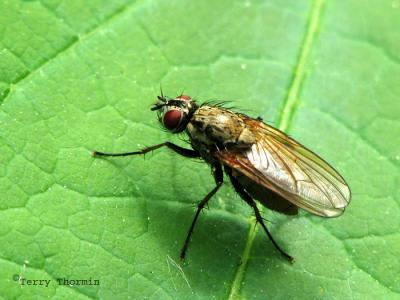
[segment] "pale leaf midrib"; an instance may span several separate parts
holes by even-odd
[[[308,21],[304,39],[301,45],[300,51],[297,62],[294,69],[290,86],[286,97],[283,106],[277,126],[279,129],[284,131],[288,129],[297,105],[298,97],[301,89],[301,85],[304,78],[306,63],[317,31],[321,13],[325,0],[315,0],[311,9],[310,16]],[[249,230],[245,247],[243,251],[241,262],[235,275],[228,297],[229,300],[240,299],[240,290],[254,240],[259,228],[256,225],[255,219],[252,217],[249,221]]]

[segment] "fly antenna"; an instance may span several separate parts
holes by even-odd
[[[151,109],[151,111],[159,110],[160,109],[167,104],[164,103],[156,103],[156,105],[155,103]],[[165,103],[165,99],[163,99],[164,101]]]

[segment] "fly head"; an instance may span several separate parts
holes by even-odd
[[[181,95],[174,98],[170,98],[166,96],[162,95],[161,96],[157,96],[158,102],[154,104],[151,110],[158,112],[158,118],[161,123],[165,128],[174,133],[178,133],[183,131],[186,127],[197,108],[197,106],[191,97],[186,95]]]

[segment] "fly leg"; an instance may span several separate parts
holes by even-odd
[[[166,147],[181,155],[185,157],[192,158],[196,158],[200,157],[200,154],[196,151],[191,149],[187,149],[174,144],[170,142],[165,142],[163,143],[147,147],[141,150],[132,152],[116,153],[106,153],[97,151],[93,151],[92,154],[94,156],[122,156],[139,155],[143,155],[149,152],[165,146]]]
[[[276,243],[271,234],[264,223],[263,219],[257,206],[255,202],[252,198],[245,190],[236,178],[232,175],[232,171],[230,168],[226,167],[225,166],[225,170],[228,175],[235,190],[246,203],[252,207],[255,213],[256,218],[257,222],[261,224],[262,227],[273,244],[278,251],[287,259],[292,263],[294,262],[294,258],[288,254]]]
[[[196,223],[198,218],[201,211],[214,194],[215,194],[222,185],[223,183],[223,173],[221,165],[217,162],[214,166],[214,169],[213,174],[216,184],[216,185],[204,198],[197,206],[197,210],[191,225],[188,232],[183,246],[181,250],[180,255],[181,260],[184,260],[187,249],[189,245],[190,239],[194,229]]]

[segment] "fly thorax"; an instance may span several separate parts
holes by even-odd
[[[240,144],[247,145],[251,145],[255,142],[255,138],[252,132],[246,127],[244,127],[239,137],[238,142]]]
[[[248,147],[255,142],[255,138],[241,118],[236,114],[228,110],[226,110],[216,107],[206,106],[202,106],[195,112],[188,125],[187,130],[192,140],[196,140],[207,145],[218,145],[226,146],[230,144],[238,146]]]

